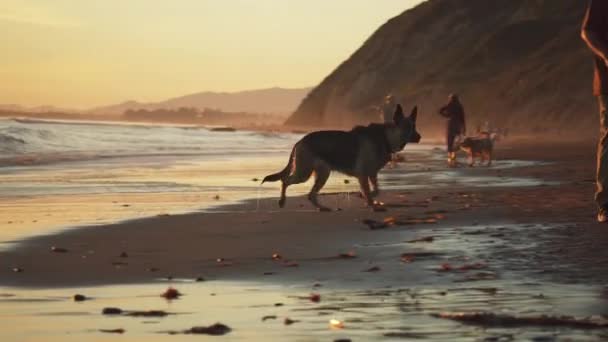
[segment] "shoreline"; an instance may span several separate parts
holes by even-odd
[[[383,235],[393,239],[429,228],[437,229],[461,225],[474,226],[499,222],[510,223],[579,223],[585,218],[592,219],[591,200],[582,198],[576,188],[585,183],[586,179],[573,183],[567,178],[576,174],[586,177],[590,165],[579,163],[566,170],[560,165],[545,164],[509,169],[462,169],[471,174],[491,174],[500,177],[528,175],[541,179],[563,181],[563,185],[543,185],[526,188],[466,187],[448,189],[392,190],[384,192],[381,198],[388,205],[388,212],[373,213],[363,206],[363,202],[353,194],[349,198],[350,208],[330,213],[317,213],[303,197],[289,197],[286,209],[280,210],[247,211],[258,199],[251,199],[236,203],[220,205],[202,212],[142,218],[114,224],[71,229],[55,234],[26,239],[7,251],[0,252],[0,284],[6,286],[29,287],[94,286],[98,285],[150,283],[171,276],[175,278],[233,280],[261,277],[267,272],[286,274],[286,278],[267,278],[281,282],[313,276],[301,264],[317,266],[338,255],[353,250],[361,242],[375,243]],[[537,198],[544,192],[562,192],[562,188],[571,190],[563,191],[577,197],[570,205],[588,207],[588,214],[576,216],[553,213],[550,207],[544,208]],[[370,230],[362,221],[366,219],[381,221],[390,217],[401,219],[428,219],[438,211],[442,217],[432,224],[408,224],[384,230]],[[579,145],[569,150],[549,148],[551,152],[544,155],[545,161],[555,161],[571,158],[580,158]],[[527,160],[532,153],[527,147],[507,146],[496,153],[505,157]],[[345,201],[344,194],[321,195],[322,201],[333,205]],[[294,261],[298,266],[289,267],[271,260],[272,253],[280,253],[289,261]],[[277,198],[259,199],[263,208],[271,208]],[[52,253],[51,246],[68,249],[68,253]],[[358,257],[354,262],[360,269],[365,261]],[[215,262],[219,258],[226,258],[228,265]],[[62,269],[62,279],[52,276]],[[14,273],[12,268],[21,268],[24,272]],[[525,205],[541,206],[534,210]],[[119,258],[124,251],[128,258]]]
[[[25,239],[9,250],[1,252],[0,286],[29,288],[70,287],[168,282],[167,276],[177,279],[235,280],[252,279],[271,271],[273,276],[284,272],[286,277],[272,277],[272,281],[296,282],[312,275],[304,270],[307,264],[313,265],[341,259],[338,255],[356,250],[359,243],[383,243],[387,236],[408,235],[407,229],[370,230],[362,221],[368,219],[380,221],[391,216],[391,212],[373,213],[361,203],[359,208],[322,214],[311,208],[304,196],[289,198],[287,209],[261,212],[248,210],[256,200],[247,200],[242,203],[222,205],[206,212],[143,218],[107,225],[75,228],[48,235]],[[425,207],[415,204],[409,214],[419,218],[428,218],[433,206]],[[465,223],[467,214],[454,214],[451,221],[443,226]],[[200,246],[190,240],[195,239],[208,239],[219,246],[205,245],[206,251],[200,251]],[[74,271],[64,272],[64,279],[58,279],[52,275],[66,267]],[[321,200],[332,203],[338,195],[322,195]],[[68,249],[66,253],[52,253],[51,246]],[[277,262],[271,259],[274,253],[279,253],[284,259]],[[228,222],[233,229],[223,232],[221,226]],[[331,242],[331,246],[316,244],[317,240]],[[11,272],[14,267],[23,268],[21,273]],[[353,194],[354,208],[360,200]],[[238,235],[245,235],[238,242],[233,239]],[[260,234],[267,234],[271,237],[255,238]],[[226,259],[226,264],[217,262],[218,258]],[[298,241],[294,246],[289,243],[292,238]],[[156,231],[145,233],[150,226]],[[179,251],[173,250],[172,245],[179,246]],[[129,257],[119,257],[124,251]],[[276,199],[265,200],[274,203]]]

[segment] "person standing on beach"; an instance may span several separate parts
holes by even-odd
[[[597,151],[597,161],[596,190],[595,199],[599,209],[597,218],[598,222],[603,223],[608,222],[608,0],[590,0],[585,17],[583,22],[581,34],[582,38],[594,55],[595,70],[594,74],[593,91],[599,102],[600,120],[600,138]]]
[[[382,122],[383,123],[393,123],[393,118],[396,108],[396,102],[394,97],[392,94],[388,94],[385,98],[384,102],[382,105],[381,110],[382,118],[381,116]]]
[[[444,106],[439,110],[439,114],[446,118],[447,118],[447,124],[446,135],[448,158],[448,166],[456,166],[456,150],[454,147],[454,143],[457,136],[466,134],[465,115],[464,109],[456,94],[451,94],[448,98],[448,104]]]

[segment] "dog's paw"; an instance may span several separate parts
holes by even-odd
[[[387,211],[387,209],[384,205],[384,203],[378,201],[374,201],[373,204],[370,205],[370,208],[375,212],[383,212]]]

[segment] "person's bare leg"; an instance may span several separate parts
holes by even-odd
[[[596,191],[595,199],[599,209],[598,218],[598,222],[608,222],[608,95],[599,95],[600,119],[600,139],[598,144],[597,155]]]

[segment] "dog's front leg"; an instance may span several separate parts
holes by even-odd
[[[376,198],[379,194],[380,192],[378,184],[378,179],[377,174],[369,177],[369,181],[371,185],[371,188],[372,190],[370,194],[372,198]]]
[[[375,211],[386,211],[386,208],[383,206],[374,202],[372,196],[370,192],[370,184],[371,178],[366,176],[359,176],[358,179],[360,186],[362,195],[366,201],[367,205]]]
[[[373,207],[373,201],[372,197],[370,193],[370,189],[369,178],[366,176],[359,176],[358,179],[360,185],[360,189],[364,199],[366,202],[368,206]]]

